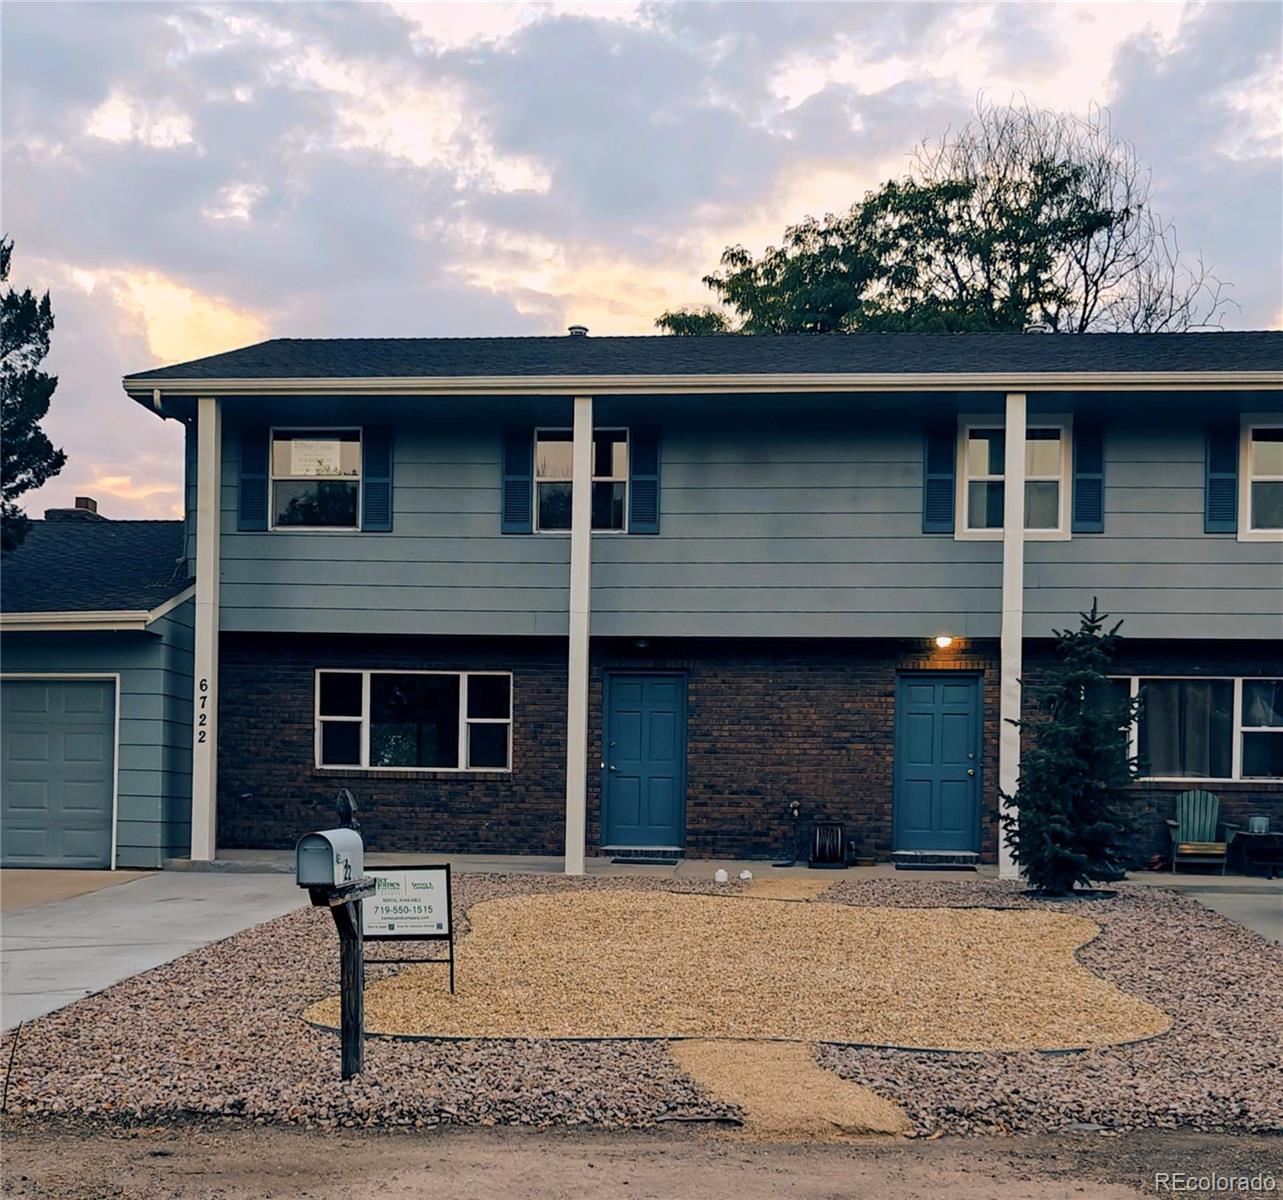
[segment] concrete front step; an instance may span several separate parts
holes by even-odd
[[[979,865],[979,853],[967,851],[894,851],[891,856],[894,867],[898,870],[919,870],[934,869],[975,870]]]

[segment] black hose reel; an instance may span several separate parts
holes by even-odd
[[[845,868],[846,862],[844,831],[843,824],[836,822],[815,822],[812,829],[810,856],[808,865],[812,868]]]

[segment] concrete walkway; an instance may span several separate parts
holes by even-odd
[[[279,873],[155,872],[93,892],[5,912],[0,923],[0,1027],[5,1028],[59,1008],[128,977],[170,961],[194,949],[286,912],[307,902],[290,875]],[[46,872],[51,878],[63,872]]]

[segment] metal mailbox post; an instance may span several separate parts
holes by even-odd
[[[364,965],[361,902],[375,892],[375,879],[364,874],[363,843],[359,833],[348,827],[307,834],[296,845],[296,880],[299,886],[307,888],[313,905],[330,908],[340,940],[342,1077],[346,1081],[361,1072],[363,1064],[363,1015]]]

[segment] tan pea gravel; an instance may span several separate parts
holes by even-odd
[[[756,877],[749,881],[743,895],[752,899],[768,899],[801,901],[816,899],[829,889],[834,883],[832,878],[814,878],[791,876],[778,876],[776,877]]]
[[[952,1049],[1067,1049],[1120,1043],[1163,1033],[1170,1021],[1160,1009],[1125,994],[1078,963],[1073,952],[1099,932],[1094,922],[1062,912],[874,908],[648,892],[597,891],[496,899],[472,908],[469,933],[458,949],[462,967],[457,994],[451,997],[440,969],[414,967],[366,988],[365,1025],[371,1033],[458,1038],[757,1038]],[[306,1019],[337,1028],[338,1000],[335,996],[307,1010]]]
[[[736,1105],[743,1115],[742,1129],[712,1129],[714,1136],[743,1140],[821,1142],[911,1134],[913,1126],[902,1109],[868,1089],[846,1081],[816,1065],[812,1046],[791,1042],[735,1041],[705,1041],[693,1039],[672,1043],[671,1052],[679,1067],[711,1093]]]

